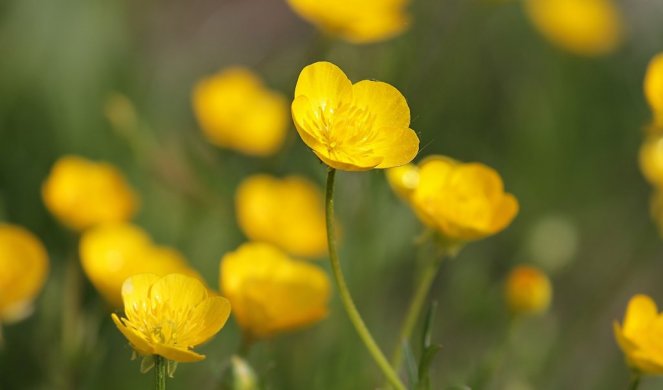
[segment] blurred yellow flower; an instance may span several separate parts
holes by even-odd
[[[419,184],[419,168],[413,164],[407,164],[402,166],[391,168],[386,170],[386,176],[391,187],[396,193],[400,197],[405,200],[408,200],[413,192]]]
[[[122,297],[124,304],[125,318],[120,318],[113,312],[112,318],[117,327],[128,340],[135,351],[144,356],[158,355],[175,362],[190,362],[202,360],[205,356],[192,351],[194,347],[207,341],[223,327],[230,313],[230,305],[227,299],[220,296],[210,296],[204,285],[198,280],[182,274],[169,274],[162,277],[152,274],[138,274],[127,279],[122,286]]]
[[[644,176],[652,185],[659,186],[663,186],[663,134],[652,133],[652,134],[648,136],[640,147],[639,156],[639,161],[641,170]]]
[[[410,120],[410,111],[405,99],[397,89],[384,82],[365,80],[352,84],[343,72],[337,66],[327,62],[317,62],[304,68],[300,74],[295,89],[295,98],[292,104],[292,114],[295,125],[303,141],[324,163],[333,168],[344,170],[357,171],[379,168],[388,168],[403,165],[411,161],[418,152],[419,140],[415,132],[409,128]]]
[[[249,155],[260,156],[267,156],[275,154],[283,144],[288,126],[287,100],[280,94],[265,88],[259,78],[248,69],[239,67],[231,67],[199,81],[193,90],[193,108],[204,135],[212,143],[220,147],[233,149]]]
[[[244,180],[238,187],[235,198],[237,218],[239,225],[248,238],[254,241],[261,241],[271,243],[296,256],[309,257],[318,257],[324,255],[327,249],[326,232],[323,198],[321,191],[312,183],[301,177],[292,176],[280,179],[266,175],[254,175]]]
[[[131,218],[137,209],[137,198],[119,171],[113,166],[107,163],[90,161],[81,157],[71,155],[60,158],[53,167],[42,188],[42,194],[45,205],[64,225],[76,230],[83,230],[98,224],[104,223],[125,221]]]
[[[615,50],[623,40],[623,27],[620,13],[611,0],[526,0],[526,9],[529,17],[536,28],[544,37],[556,45],[575,54],[590,56],[606,54]]]
[[[148,234],[139,227],[129,224],[110,224],[96,227],[87,231],[82,235],[79,248],[82,266],[85,273],[91,282],[103,297],[114,307],[122,308],[122,298],[121,291],[123,282],[132,275],[143,273],[150,273],[162,276],[172,273],[180,273],[199,279],[202,283],[202,278],[187,263],[180,253],[172,249],[154,245]]]
[[[647,101],[654,115],[654,120],[656,127],[663,127],[663,53],[660,53],[653,57],[648,66],[644,82],[644,90]]]
[[[32,309],[32,302],[45,283],[49,267],[47,253],[39,239],[27,230],[19,226],[0,223],[0,323],[19,321],[31,313]]]
[[[663,338],[663,313],[659,313],[655,302],[647,295],[638,294],[630,298],[622,326],[615,320],[614,325],[614,331],[615,337],[627,360],[628,364],[638,371],[647,374],[663,374],[663,350],[660,345]]]
[[[450,246],[468,241],[479,239],[499,232],[509,225],[518,212],[518,203],[514,196],[504,192],[503,183],[498,173],[491,168],[479,163],[461,163],[443,156],[432,156],[422,161],[418,168],[418,175],[414,175],[414,166],[409,167],[404,176],[397,172],[388,174],[391,185],[405,197],[422,222],[439,233]],[[408,175],[413,177],[405,181],[401,178]]]
[[[521,265],[514,268],[507,277],[505,288],[505,295],[507,304],[512,313],[519,315],[526,314],[534,314],[546,311],[550,305],[552,294],[552,287],[549,278],[541,271],[534,267]]]
[[[328,311],[327,305],[330,298],[330,285],[326,274],[319,268],[310,264],[292,259],[275,247],[262,243],[246,243],[233,252],[228,253],[222,258],[220,268],[220,279],[221,291],[231,302],[234,314],[239,324],[250,338],[265,338],[280,332],[301,327],[318,321],[325,317]]]
[[[352,43],[360,44],[381,41],[391,38],[403,32],[409,25],[410,19],[405,10],[410,0],[365,0],[361,1],[341,0],[287,0],[291,7],[299,16],[308,21],[327,34],[339,37]]]

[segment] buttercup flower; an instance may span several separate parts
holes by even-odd
[[[650,62],[646,74],[644,82],[644,90],[647,101],[654,115],[655,126],[663,128],[663,53],[658,53]]]
[[[137,210],[137,200],[134,193],[118,170],[110,164],[101,162],[97,163],[77,156],[66,156],[61,158],[56,162],[42,188],[42,194],[45,205],[64,225],[76,230],[83,230],[98,224],[124,221],[130,219]]]
[[[333,168],[352,171],[358,171],[376,168],[388,168],[403,165],[411,161],[418,153],[419,139],[410,126],[410,111],[406,101],[399,91],[387,83],[365,80],[352,84],[338,67],[328,62],[318,62],[304,68],[300,74],[295,89],[295,98],[292,104],[292,114],[295,125],[303,141],[324,163]]]
[[[405,200],[408,200],[413,192],[419,184],[419,168],[413,164],[407,164],[403,166],[391,168],[386,170],[387,179],[391,187],[399,197]]]
[[[616,320],[614,324],[614,331],[615,337],[627,360],[628,364],[638,371],[647,374],[663,374],[663,351],[660,347],[663,339],[663,314],[658,312],[656,304],[649,296],[639,294],[632,297],[629,301],[622,326]]]
[[[527,14],[536,28],[542,35],[554,44],[576,54],[590,56],[602,55],[614,51],[623,40],[623,28],[620,13],[614,5],[611,0],[526,0],[526,6]]]
[[[237,217],[239,225],[243,231],[251,240],[271,243],[294,255],[306,257],[318,257],[323,255],[327,248],[324,209],[322,192],[313,184],[304,178],[292,176],[280,179],[265,175],[254,175],[244,180],[237,189],[235,200]]]
[[[90,281],[104,298],[114,307],[122,308],[122,285],[127,278],[135,274],[150,273],[162,276],[172,273],[179,273],[194,277],[202,281],[201,277],[190,267],[180,253],[170,248],[154,245],[150,237],[139,227],[129,224],[109,224],[90,229],[83,234],[80,241],[80,256],[83,269]]]
[[[250,338],[265,338],[280,332],[301,327],[316,322],[325,317],[328,311],[327,307],[330,296],[330,285],[326,274],[319,268],[311,264],[291,259],[287,255],[271,245],[262,243],[246,243],[236,250],[227,254],[222,258],[220,268],[220,284],[223,295],[227,296],[233,307],[233,312],[237,321]]]
[[[505,295],[507,304],[512,313],[520,315],[523,314],[534,314],[543,312],[547,310],[550,304],[552,296],[552,287],[549,279],[543,272],[536,268],[529,266],[518,266],[511,271],[506,281],[505,290]]]
[[[260,79],[248,69],[239,67],[232,67],[200,81],[195,87],[193,93],[193,106],[195,114],[206,138],[212,143],[220,147],[234,149],[245,154],[257,156],[271,156],[280,149],[285,138],[288,124],[287,103],[283,96],[264,87]]]
[[[0,323],[19,321],[31,313],[32,309],[32,302],[45,283],[49,265],[47,253],[40,240],[27,230],[19,226],[0,223]]]
[[[653,133],[648,136],[640,147],[639,160],[641,170],[645,178],[654,186],[663,186],[663,134],[657,134]]]
[[[199,280],[180,274],[170,274],[162,277],[152,274],[138,274],[127,279],[122,286],[125,317],[120,319],[114,312],[112,318],[117,327],[128,340],[135,351],[144,356],[158,355],[175,362],[190,362],[202,360],[205,356],[192,351],[194,347],[207,341],[223,327],[230,313],[230,305],[227,299],[220,296],[210,296],[207,289]]]
[[[391,38],[403,32],[409,26],[409,16],[404,11],[410,0],[367,0],[356,2],[349,0],[287,0],[291,7],[299,16],[313,24],[324,32],[333,36],[337,36],[350,42],[360,44],[381,41]]]
[[[461,163],[443,156],[433,156],[422,161],[419,165],[417,180],[412,179],[405,194],[409,203],[422,222],[439,233],[450,244],[457,244],[482,238],[496,233],[507,227],[518,212],[518,203],[514,196],[504,192],[503,183],[498,173],[491,168],[479,163]],[[392,178],[398,174],[392,174],[391,183],[398,191],[399,181]],[[413,167],[408,167],[409,175],[416,177],[412,172]]]

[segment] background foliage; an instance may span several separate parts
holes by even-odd
[[[649,190],[637,168],[637,150],[650,115],[642,96],[642,79],[648,60],[663,47],[663,3],[641,0],[620,3],[628,29],[627,41],[614,55],[592,59],[572,56],[548,44],[530,25],[519,2],[467,1],[414,1],[412,29],[392,41],[366,46],[325,41],[281,1],[193,1],[5,0],[0,3],[0,218],[26,226],[46,242],[52,262],[50,278],[31,319],[4,329],[6,344],[0,354],[0,389],[51,388],[58,384],[62,266],[75,249],[75,239],[44,210],[39,189],[54,160],[66,153],[113,162],[125,172],[143,200],[137,220],[160,243],[178,247],[213,286],[218,286],[218,260],[244,241],[234,218],[233,196],[237,183],[249,173],[302,174],[322,184],[325,171],[291,129],[285,149],[274,158],[258,159],[215,148],[204,141],[192,115],[190,96],[195,81],[223,67],[236,64],[249,66],[264,77],[267,84],[290,97],[300,68],[316,60],[328,59],[342,67],[352,80],[379,79],[397,86],[408,99],[415,128],[423,141],[420,156],[439,152],[465,161],[482,161],[502,173],[508,191],[520,198],[521,212],[508,231],[465,248],[457,258],[444,264],[431,296],[440,302],[433,336],[444,347],[433,364],[434,383],[441,387],[468,383],[484,359],[493,357],[505,338],[507,319],[501,293],[503,279],[513,264],[524,262],[536,264],[551,273],[556,294],[549,314],[517,324],[497,376],[496,389],[621,389],[629,378],[612,335],[612,320],[621,319],[627,298],[640,291],[663,301],[661,238],[648,215]],[[417,272],[415,237],[423,230],[408,208],[393,195],[380,171],[339,174],[337,214],[343,226],[341,256],[350,285],[368,324],[385,350],[390,351]],[[381,378],[334,297],[330,318],[315,326],[259,345],[251,354],[253,366],[273,389],[361,389],[377,387]],[[146,388],[152,376],[140,374],[126,342],[110,321],[107,308],[90,285],[86,285],[85,307],[91,325],[100,327],[94,350],[81,357],[80,388]],[[239,342],[237,327],[232,323],[201,350],[209,358],[197,365],[181,364],[171,388],[212,388],[222,366]],[[104,113],[109,98],[117,92],[131,99],[140,117],[140,126],[127,134],[116,131]],[[641,388],[655,389],[663,382],[647,378]]]

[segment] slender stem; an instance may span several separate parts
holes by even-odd
[[[333,200],[335,177],[336,170],[330,167],[327,175],[326,198],[326,223],[329,255],[332,270],[342,303],[346,312],[356,331],[362,340],[374,360],[393,387],[399,390],[404,390],[406,389],[376,343],[361,317],[354,303],[342,272],[340,262],[337,254],[336,247],[334,212],[334,202]]]
[[[74,388],[78,379],[78,368],[76,365],[76,361],[80,352],[81,342],[81,306],[82,271],[79,264],[78,255],[74,254],[67,262],[65,271],[63,289],[62,330],[61,328],[63,361],[65,365],[65,371],[62,376],[68,387]]]
[[[154,365],[155,363],[154,372],[155,374],[154,379],[155,387],[154,385],[155,390],[166,390],[166,372],[167,362],[165,358],[159,355],[154,355]]]
[[[422,273],[414,294],[410,302],[405,319],[402,325],[399,335],[397,344],[392,355],[391,364],[397,372],[400,369],[403,358],[403,347],[405,342],[409,340],[422,310],[424,302],[437,275],[441,261],[434,259],[434,261],[428,261]]]
[[[629,390],[637,390],[639,386],[641,378],[641,377],[640,373],[634,372],[632,376],[631,377],[630,383],[628,389]]]

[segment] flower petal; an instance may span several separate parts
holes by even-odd
[[[414,130],[404,127],[384,127],[379,129],[378,136],[372,144],[375,155],[383,158],[376,168],[390,168],[403,165],[412,161],[417,154],[419,149],[419,140]]]
[[[302,95],[307,96],[315,110],[320,108],[324,111],[330,111],[335,109],[344,100],[350,99],[352,92],[352,85],[350,81],[341,69],[332,63],[326,62],[317,62],[307,66],[300,73],[295,89],[295,98]]]
[[[153,349],[143,335],[135,331],[132,327],[125,324],[126,319],[120,319],[114,312],[111,316],[113,321],[122,334],[126,337],[134,350],[140,354],[146,356],[154,354],[154,350]]]
[[[179,348],[162,344],[158,344],[155,347],[154,355],[155,354],[159,355],[167,359],[178,362],[194,362],[204,360],[206,355],[202,355],[187,349]]]
[[[353,105],[366,110],[375,116],[374,126],[378,128],[384,127],[399,128],[408,128],[410,123],[410,110],[404,96],[394,87],[389,84],[378,81],[364,80],[356,83],[352,86],[353,94]]]
[[[149,292],[152,285],[160,278],[156,274],[144,273],[131,276],[125,280],[122,286],[122,296],[124,304],[124,309],[126,317],[130,320],[137,318],[139,318],[141,312],[145,311],[145,307],[148,305],[149,299]]]
[[[496,213],[493,217],[493,220],[491,232],[495,232],[503,230],[507,226],[508,226],[517,214],[519,210],[519,204],[516,198],[511,194],[506,193],[503,197],[501,201],[497,206]]]
[[[192,334],[184,343],[194,346],[205,342],[218,332],[225,324],[231,312],[230,302],[226,299],[220,296],[212,296],[207,299],[198,305],[193,311],[191,321],[196,322],[196,326],[190,330]]]
[[[647,327],[657,318],[657,307],[655,302],[648,296],[642,294],[638,294],[631,298],[628,304],[623,324],[623,333],[626,338],[631,338],[644,332]]]
[[[174,273],[165,276],[157,280],[153,285],[150,291],[150,296],[151,300],[161,302],[167,302],[171,309],[176,312],[181,311],[187,311],[195,307],[208,297],[208,293],[204,285],[197,279],[181,274]]]
[[[319,110],[315,110],[312,105],[311,101],[307,96],[301,95],[295,98],[292,104],[291,109],[294,124],[300,136],[306,145],[313,150],[320,150],[324,148],[322,143],[323,135],[320,128],[318,126],[318,121],[320,121],[320,114]]]

